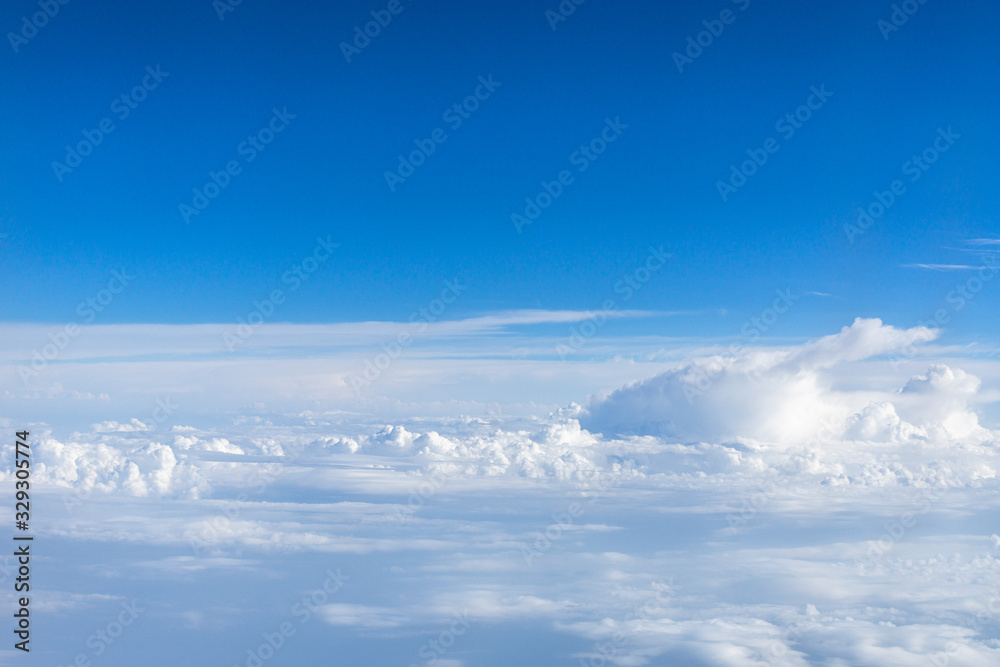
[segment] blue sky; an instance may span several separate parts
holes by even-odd
[[[230,323],[281,283],[280,276],[312,251],[317,236],[330,236],[342,247],[275,316],[289,322],[402,320],[456,276],[470,285],[449,318],[517,308],[586,310],[599,307],[617,279],[639,266],[650,245],[663,245],[675,257],[628,305],[636,309],[691,312],[685,317],[647,323],[659,334],[727,336],[768,305],[775,288],[834,295],[807,297],[783,325],[782,336],[810,336],[870,315],[907,327],[931,315],[966,273],[905,268],[907,263],[970,264],[964,240],[996,237],[997,141],[992,119],[997,93],[992,31],[998,8],[984,1],[956,7],[930,1],[886,40],[876,23],[893,9],[866,2],[846,2],[827,9],[743,0],[664,5],[584,3],[553,31],[544,15],[549,3],[483,3],[467,7],[411,2],[348,64],[338,46],[379,7],[362,3],[242,3],[220,21],[210,2],[182,2],[166,7],[69,4],[0,64],[6,86],[2,145],[2,316],[6,322],[65,322],[80,301],[106,285],[111,269],[125,267],[138,277],[100,322]],[[866,233],[850,244],[842,226],[902,174],[902,164],[932,144],[940,127],[962,136]],[[629,126],[533,223],[519,234],[509,218],[570,164],[571,154],[600,133],[607,117]],[[440,126],[449,136],[415,173],[391,192],[383,174]],[[209,206],[186,225],[177,209],[232,159],[243,169]],[[781,148],[725,203],[715,185],[772,136]],[[51,164],[107,117],[116,128],[60,183]],[[954,336],[995,331],[996,296],[987,289],[952,326]],[[681,73],[672,55],[728,8],[734,19]],[[297,117],[250,163],[237,147],[285,107]],[[825,86],[833,95],[787,140],[774,123],[807,101],[811,86]],[[441,116],[491,74],[500,86],[455,130]],[[125,119],[119,119],[110,104],[142,82],[147,65],[169,73]],[[5,11],[4,30],[14,30],[34,5],[23,2]]]

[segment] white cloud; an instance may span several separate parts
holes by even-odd
[[[820,425],[832,421],[842,422],[864,407],[868,401],[860,395],[832,389],[832,379],[822,372],[839,365],[907,349],[917,343],[933,340],[938,332],[922,327],[901,330],[883,324],[878,319],[858,320],[840,332],[794,348],[770,350],[751,349],[738,355],[695,360],[652,378],[624,387],[603,398],[594,399],[583,422],[590,429],[608,434],[653,435],[684,441],[716,442],[727,439],[748,438],[773,442],[803,441],[814,437]]]
[[[999,648],[973,621],[1000,594],[996,528],[1000,442],[985,411],[998,396],[1000,364],[987,358],[947,358],[929,329],[900,330],[875,320],[859,320],[837,333],[809,342],[676,362],[691,348],[665,349],[660,362],[554,363],[528,360],[428,359],[387,380],[388,392],[410,382],[417,392],[472,393],[496,377],[516,388],[518,405],[407,395],[362,407],[331,398],[326,356],[274,362],[259,384],[247,387],[263,361],[250,355],[225,361],[164,361],[154,374],[127,361],[109,362],[108,368],[128,367],[147,396],[165,396],[205,381],[246,393],[223,418],[184,414],[182,428],[153,424],[151,400],[136,410],[118,393],[66,426],[33,426],[33,484],[53,500],[33,526],[51,547],[102,555],[88,566],[94,595],[144,588],[159,622],[222,632],[255,624],[254,638],[279,626],[300,592],[315,589],[332,566],[350,575],[343,597],[318,609],[328,631],[359,642],[382,636],[414,637],[411,655],[465,611],[478,627],[437,662],[471,663],[472,640],[520,626],[557,634],[576,658],[601,657],[600,646],[615,645],[607,664],[805,665],[920,664],[952,646],[951,664],[992,664]],[[639,377],[650,378],[595,397],[587,411],[566,400],[557,410],[542,378],[562,374],[574,378],[574,398]],[[212,623],[219,587],[249,577],[266,593],[228,599],[224,620]],[[97,393],[67,373],[53,396],[33,398],[45,407],[76,390]],[[90,613],[89,605],[64,593],[50,598],[63,614]],[[14,452],[10,444],[0,448],[3,483],[9,484]],[[909,360],[900,371],[883,357],[900,352]],[[93,615],[85,617],[81,638],[93,631]],[[662,603],[649,607],[650,596],[667,591]],[[0,579],[11,563],[0,558]],[[185,596],[203,592],[201,604]]]
[[[409,620],[390,609],[353,604],[336,603],[323,605],[320,612],[323,619],[332,625],[351,626],[357,626],[363,628],[390,628],[398,626]]]
[[[917,268],[936,271],[958,271],[977,270],[983,267],[978,266],[966,265],[936,264],[928,264],[915,263],[901,265],[905,268]]]

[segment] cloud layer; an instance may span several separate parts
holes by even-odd
[[[328,569],[342,567],[350,582],[335,598],[319,596],[307,619],[366,653],[397,641],[399,662],[421,664],[434,639],[467,621],[469,630],[436,656],[439,664],[478,664],[478,651],[515,633],[567,642],[551,659],[631,666],[668,663],[699,665],[925,665],[930,658],[972,665],[994,663],[1000,648],[994,633],[1000,601],[1000,537],[996,537],[1000,435],[982,412],[997,400],[994,362],[974,361],[975,373],[960,359],[925,356],[937,332],[923,328],[901,330],[874,320],[858,320],[838,333],[794,346],[747,349],[737,355],[712,354],[657,369],[649,378],[551,410],[530,405],[454,403],[396,418],[333,407],[284,411],[252,404],[209,423],[182,412],[165,424],[143,411],[73,429],[33,425],[33,480],[46,505],[35,526],[53,553],[87,589],[65,582],[50,594],[54,612],[79,621],[83,642],[103,605],[134,589],[162,627],[177,633],[208,632],[233,650],[219,657],[222,664],[245,661],[246,627],[269,633],[317,591]],[[255,590],[239,605],[218,597],[222,581],[252,576]],[[1,483],[10,484],[14,450],[3,445]],[[198,366],[177,362],[158,377],[183,378]]]

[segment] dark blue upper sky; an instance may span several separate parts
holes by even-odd
[[[282,283],[281,275],[312,252],[321,234],[342,246],[282,307],[277,319],[304,322],[405,318],[440,292],[442,281],[458,277],[469,285],[448,318],[511,308],[596,309],[656,244],[675,256],[628,304],[627,308],[702,312],[656,324],[657,333],[736,335],[745,319],[766,309],[778,288],[834,295],[804,297],[782,334],[815,335],[867,315],[908,327],[949,306],[945,295],[975,272],[916,269],[905,264],[976,265],[979,255],[961,251],[968,239],[997,238],[997,3],[928,1],[886,40],[877,24],[894,12],[890,2],[793,3],[756,0],[679,3],[586,1],[553,31],[545,14],[557,1],[456,3],[402,0],[402,11],[348,64],[339,46],[388,2],[242,2],[220,20],[211,1],[68,3],[15,52],[8,35],[0,61],[4,86],[0,146],[0,317],[7,321],[70,321],[79,303],[107,284],[111,270],[122,267],[137,277],[103,314],[101,322],[232,322]],[[995,331],[999,281],[984,288],[948,325],[969,335]],[[510,218],[564,169],[575,179],[542,215],[518,234]],[[843,226],[899,178],[907,188],[874,225],[850,244]],[[772,136],[781,148],[724,202],[716,184]],[[383,175],[439,127],[448,138],[393,192]],[[242,171],[187,225],[178,208],[232,160]],[[733,21],[680,73],[672,55],[728,8]],[[115,128],[60,182],[52,166],[107,117]],[[570,155],[600,134],[608,117],[629,126],[583,173]],[[501,85],[455,130],[441,115],[491,75]],[[251,161],[237,147],[285,108],[296,117]],[[914,182],[903,164],[929,147],[949,126],[959,138]],[[834,93],[789,138],[774,123],[807,102],[812,86]],[[118,99],[158,66],[168,74],[124,119]],[[0,28],[17,34],[39,4],[20,0],[4,8]]]

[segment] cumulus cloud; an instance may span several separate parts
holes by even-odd
[[[884,324],[877,318],[867,319],[857,318],[852,325],[843,327],[839,333],[830,335],[792,350],[785,364],[796,370],[829,368],[844,361],[857,361],[879,355],[905,350],[915,344],[935,340],[940,331],[921,326],[903,330]]]
[[[793,348],[744,351],[737,355],[697,359],[660,375],[626,386],[605,397],[594,399],[583,422],[588,429],[610,435],[651,435],[683,441],[718,442],[725,439],[748,438],[774,442],[804,441],[815,435],[818,424],[844,419],[864,408],[864,398],[834,389],[831,376],[823,372],[838,365],[911,349],[913,345],[935,339],[937,331],[922,327],[902,330],[883,324],[879,319],[859,319],[836,334]]]
[[[891,443],[905,443],[917,438],[926,438],[926,431],[903,421],[896,412],[896,407],[892,402],[883,401],[870,403],[864,409],[848,418],[844,435],[845,439],[868,442]]]
[[[140,497],[178,497],[197,498],[209,488],[195,463],[183,460],[172,446],[157,441],[131,438],[132,429],[111,429],[111,433],[84,435],[63,441],[52,437],[43,437],[34,447],[34,480],[74,488],[80,493],[101,492],[119,493]],[[15,448],[8,446],[3,448],[0,460],[12,466]],[[12,472],[0,473],[0,477],[13,477]],[[100,430],[105,425],[96,425]]]
[[[979,417],[969,406],[969,401],[975,397],[981,386],[981,379],[961,369],[954,369],[944,364],[932,364],[925,373],[910,378],[900,392],[896,401],[901,417],[924,428],[932,435],[937,434],[941,437],[964,441],[976,442],[990,439],[990,435],[979,423]]]

